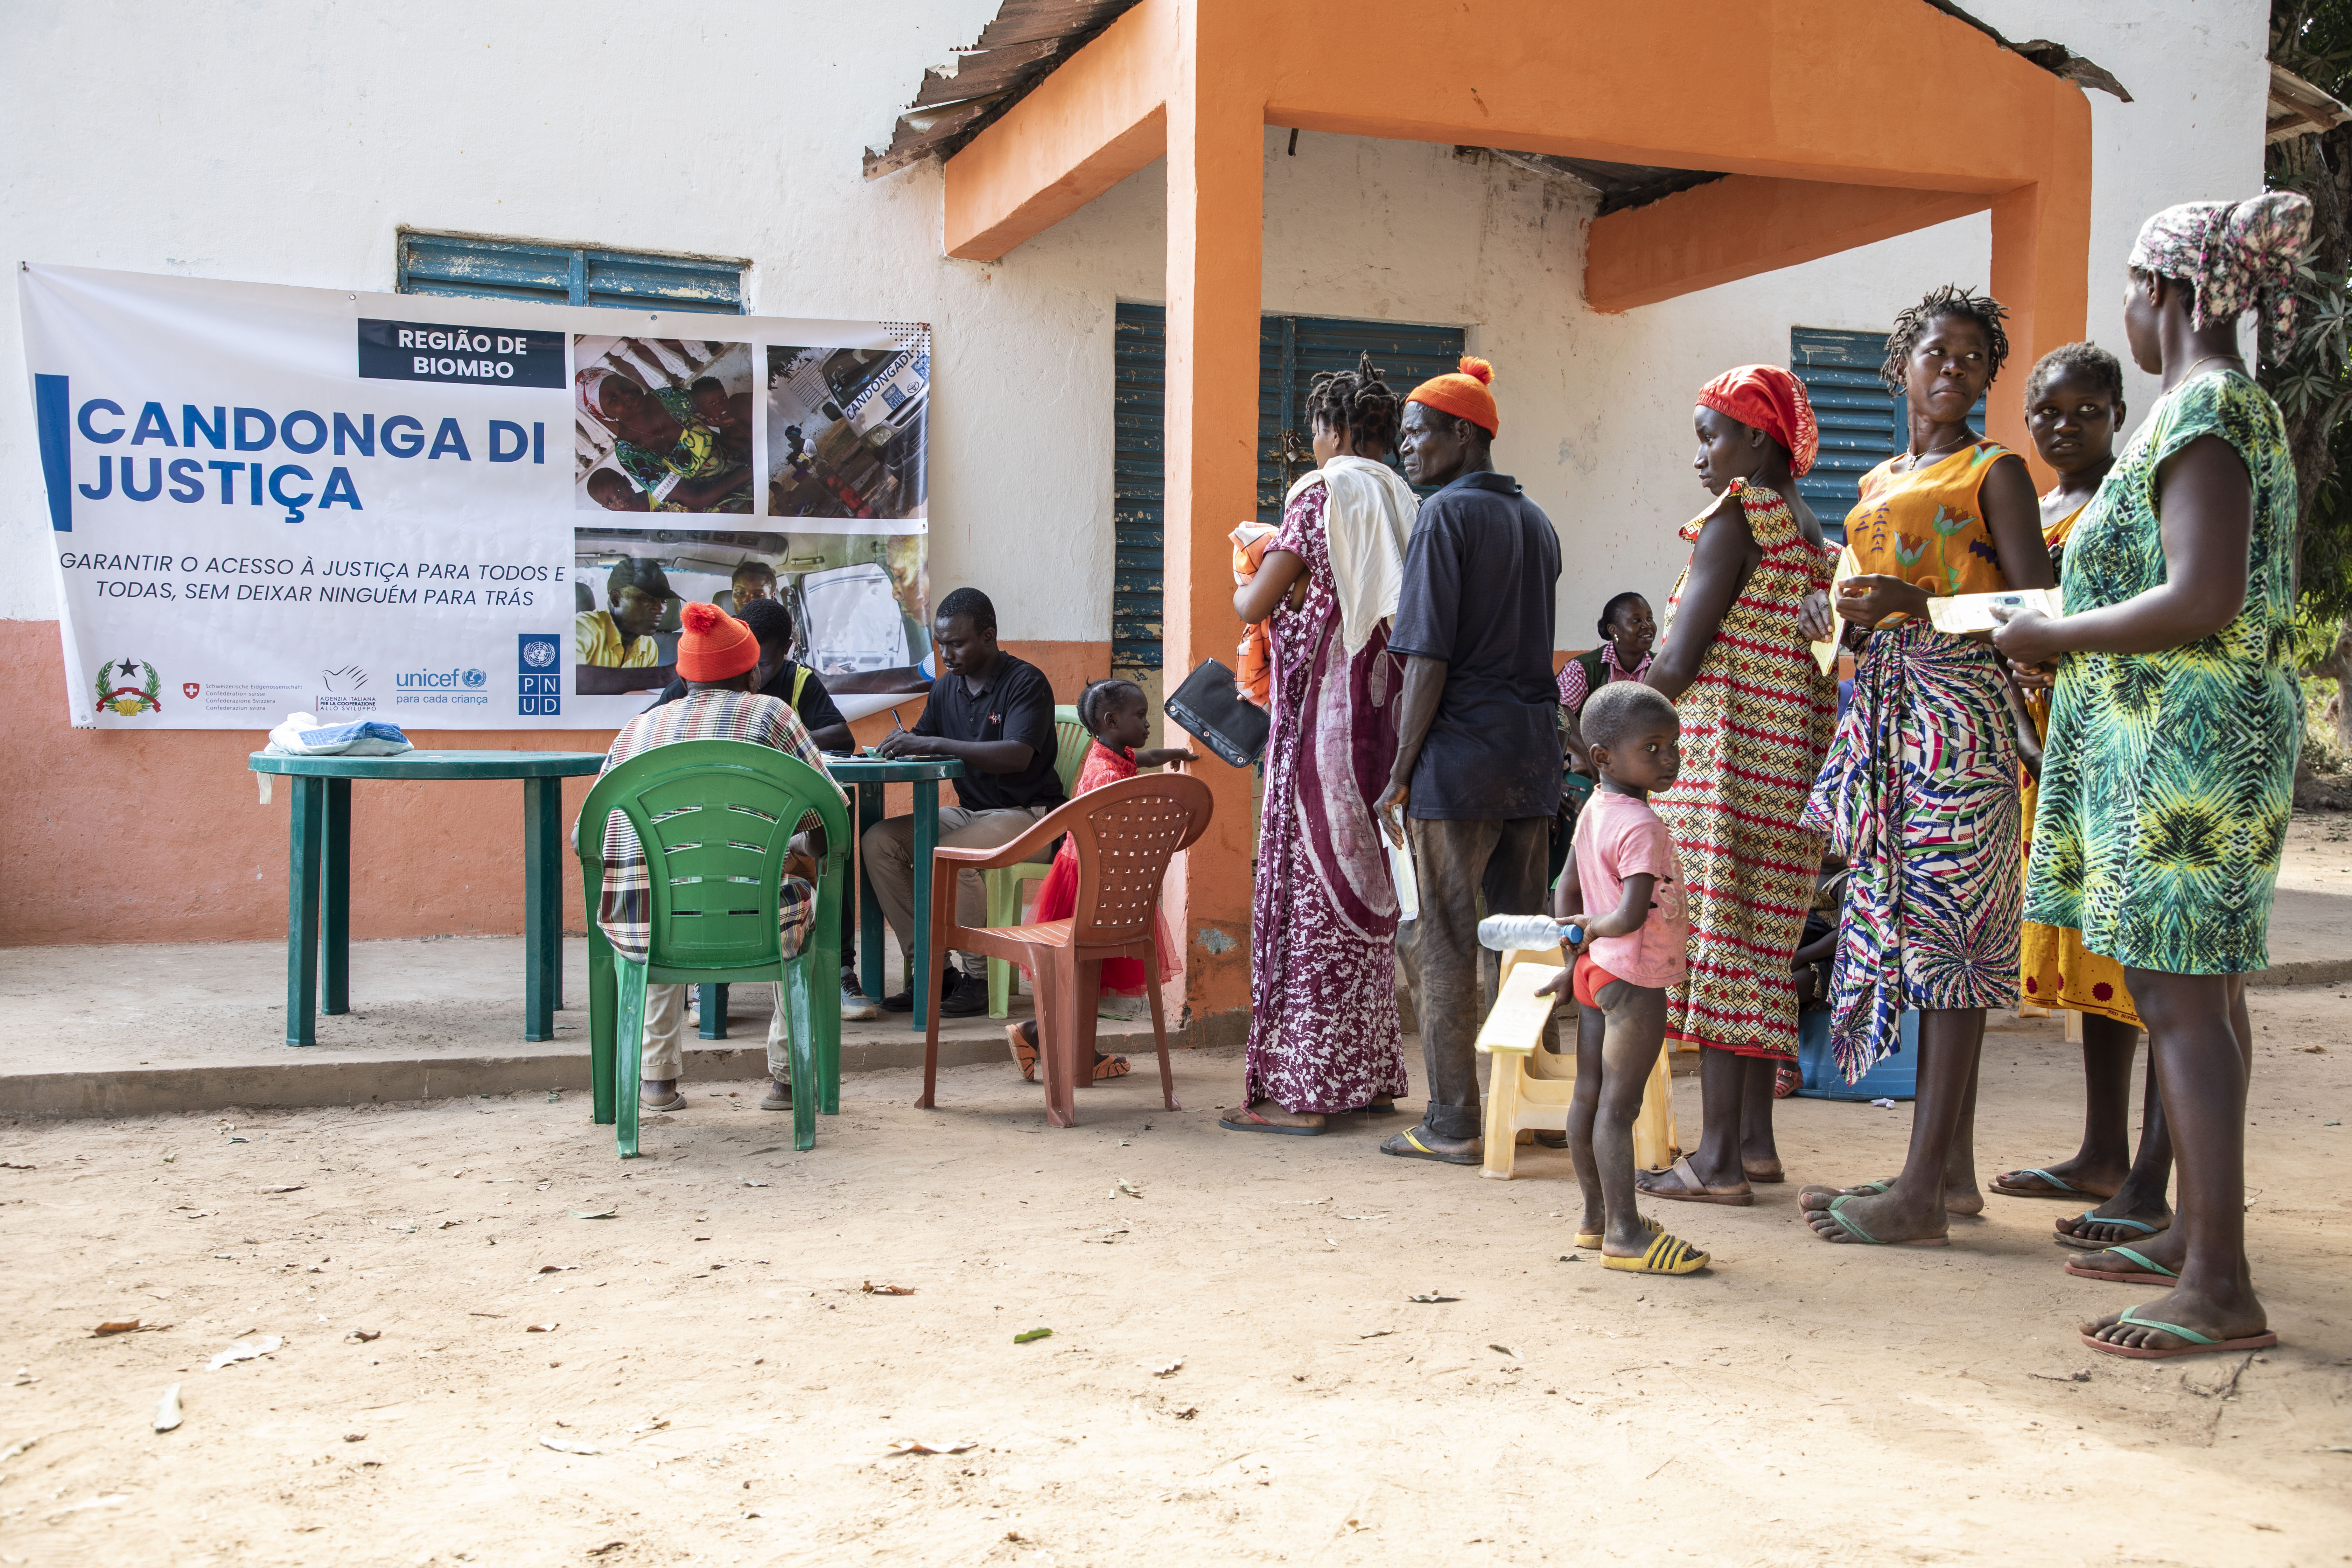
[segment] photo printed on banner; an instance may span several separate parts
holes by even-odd
[[[577,334],[573,337],[576,507],[584,510],[665,513],[751,513],[753,509],[753,349],[744,342]]]
[[[919,691],[929,682],[929,592],[925,535],[918,533],[796,533],[583,526],[574,530],[573,689],[583,697],[656,691],[672,680],[683,605],[700,600],[739,616],[755,599],[775,600],[793,619],[792,657],[817,672],[835,697]]]
[[[772,346],[766,349],[768,517],[783,518],[902,521],[924,518],[928,500],[924,449],[930,363],[929,327],[919,323],[887,323],[895,339],[891,347]]]

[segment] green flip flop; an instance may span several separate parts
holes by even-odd
[[[2087,1196],[2104,1201],[2112,1194],[2098,1194],[2075,1186],[2042,1169],[2026,1168],[2005,1174],[2038,1177],[2046,1184],[2041,1189],[2016,1188],[2005,1185],[1998,1179],[1989,1184],[1992,1191],[2005,1195],[2030,1198],[2069,1198]]]
[[[2160,1234],[2168,1228],[2169,1223],[2155,1225],[2125,1217],[2105,1217],[2097,1215],[2095,1208],[2085,1210],[2074,1223],[2090,1222],[2094,1224],[2125,1226],[2137,1232],[2140,1239]],[[2056,1245],[2089,1251],[2108,1250],[2109,1243],[2085,1237],[2061,1229],[2053,1236]]]
[[[2078,1335],[2084,1343],[2094,1350],[2125,1358],[2156,1360],[2206,1353],[2223,1353],[2266,1349],[2278,1343],[2274,1331],[2227,1340],[2217,1340],[2182,1326],[2139,1317],[2128,1307],[2118,1315],[2117,1324],[2154,1330],[2188,1342],[2177,1348],[2166,1350],[2111,1343],[2085,1331]]]
[[[2179,1275],[2131,1247],[2120,1245],[2100,1249],[2126,1258],[2140,1267],[2137,1270],[2129,1271],[2079,1268],[2074,1266],[2084,1259],[2068,1258],[2063,1271],[2072,1276],[2110,1281],[2164,1285],[2179,1280]]]
[[[1899,1242],[1883,1242],[1868,1234],[1860,1225],[1843,1212],[1843,1205],[1858,1194],[1846,1194],[1833,1198],[1824,1210],[1810,1211],[1825,1213],[1853,1240],[1868,1246],[1893,1246],[1920,1247],[1937,1247],[1949,1246],[1948,1235]]]

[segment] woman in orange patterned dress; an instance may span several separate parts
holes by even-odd
[[[1833,552],[1792,480],[1811,468],[1819,444],[1814,418],[1802,384],[1780,367],[1752,365],[1725,373],[1698,394],[1696,477],[1721,502],[1681,531],[1695,549],[1668,606],[1664,643],[1645,679],[1676,702],[1682,721],[1682,773],[1673,787],[1652,795],[1652,806],[1675,837],[1692,925],[1687,976],[1668,992],[1667,1037],[1700,1047],[1703,1122],[1700,1146],[1668,1171],[1641,1177],[1642,1190],[1657,1198],[1750,1204],[1750,1181],[1785,1181],[1771,1127],[1775,1068],[1797,1054],[1797,999],[1790,965],[1815,888],[1823,839],[1799,823],[1835,725],[1835,689],[1797,626],[1803,600],[1830,584]]]

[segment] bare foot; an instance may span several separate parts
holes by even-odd
[[[1888,1245],[1942,1237],[1948,1233],[1948,1218],[1937,1192],[1930,1202],[1923,1204],[1907,1197],[1899,1184],[1885,1193],[1873,1195],[1852,1195],[1833,1187],[1808,1186],[1800,1193],[1800,1206],[1807,1222],[1821,1238],[1834,1243],[1854,1243],[1859,1239],[1839,1222],[1840,1215],[1860,1228],[1872,1241]],[[1832,1202],[1841,1201],[1837,1215],[1830,1213]]]
[[[2266,1313],[2251,1290],[2232,1293],[2233,1300],[2223,1300],[2210,1293],[2183,1286],[2159,1299],[2127,1309],[2139,1323],[2124,1322],[2121,1310],[2080,1324],[2081,1332],[2105,1344],[2160,1351],[2193,1348],[2197,1342],[2147,1325],[2158,1323],[2176,1325],[2214,1341],[2225,1342],[2258,1338],[2267,1334]]]

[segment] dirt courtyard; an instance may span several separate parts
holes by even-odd
[[[1160,1110],[1150,1072],[1081,1093],[1079,1128],[1056,1131],[1007,1065],[947,1072],[938,1112],[914,1110],[911,1073],[854,1076],[807,1155],[746,1084],[693,1084],[689,1111],[648,1121],[646,1159],[622,1164],[579,1093],[338,1110],[1,1124],[0,1563],[95,1564],[979,1563],[1561,1562],[2305,1564],[2352,1563],[2351,1005],[2333,986],[2258,991],[2250,1220],[2258,1279],[2284,1343],[2267,1354],[2139,1364],[2088,1352],[2071,1325],[2147,1293],[2062,1278],[2049,1227],[2062,1205],[1997,1198],[1942,1251],[1867,1251],[1817,1243],[1795,1218],[1797,1183],[1885,1175],[1897,1167],[1910,1109],[1790,1100],[1780,1108],[1790,1182],[1747,1209],[1660,1204],[1669,1226],[1717,1255],[1712,1271],[1677,1280],[1607,1273],[1570,1245],[1577,1196],[1565,1153],[1523,1150],[1517,1182],[1379,1156],[1370,1118],[1318,1139],[1235,1136],[1214,1126],[1238,1084],[1232,1053],[1178,1054],[1179,1113]],[[2070,1154],[2080,1126],[2079,1072],[2054,1020],[2000,1024],[1988,1039],[1978,1151],[1983,1174]],[[153,1432],[158,1399],[178,1384],[184,1425]],[[216,1352],[268,1340],[276,1351],[207,1372]],[[955,1455],[892,1454],[904,1439],[975,1445]],[[1681,1079],[1679,1116],[1695,1136],[1695,1083]],[[97,1324],[136,1319],[154,1329],[94,1338]]]

